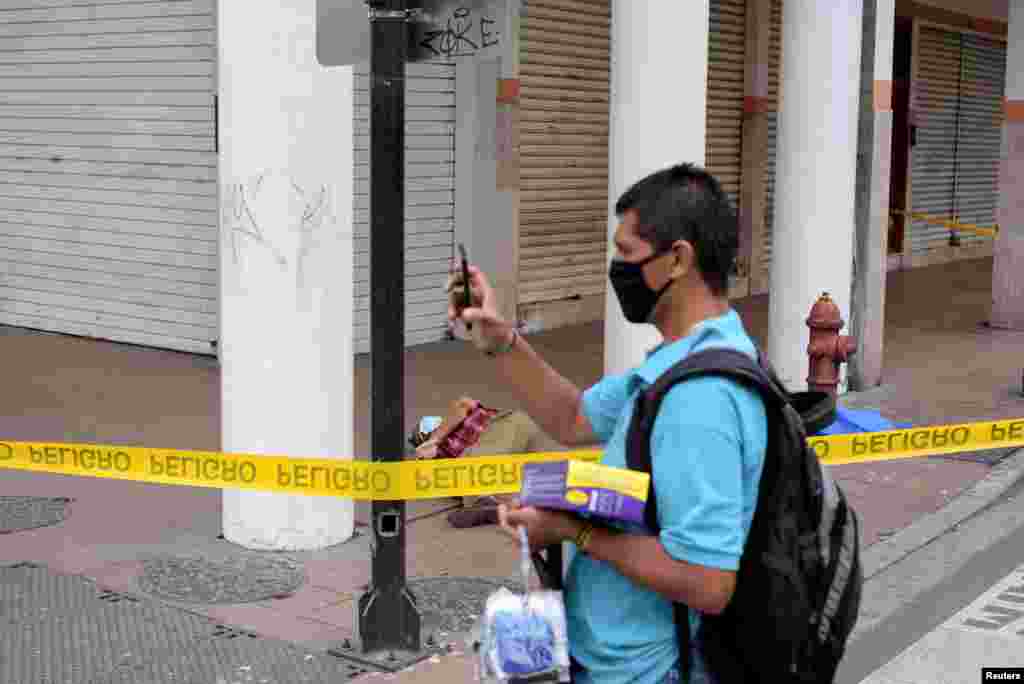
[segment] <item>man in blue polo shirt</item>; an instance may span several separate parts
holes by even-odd
[[[767,438],[766,412],[759,395],[728,379],[709,377],[678,384],[668,393],[656,419],[652,436],[653,476],[661,530],[657,537],[642,526],[596,527],[587,520],[560,512],[518,507],[502,508],[499,519],[508,531],[524,525],[534,549],[567,541],[576,545],[566,581],[566,600],[571,654],[578,668],[574,681],[597,684],[682,682],[672,601],[689,606],[693,648],[691,682],[713,682],[705,670],[696,633],[701,613],[719,614],[728,604],[756,503]],[[469,269],[475,306],[459,310],[460,277],[452,276],[450,317],[473,323],[471,336],[477,346],[495,358],[496,369],[537,423],[564,445],[604,444],[603,464],[626,467],[625,439],[637,394],[689,353],[712,347],[729,347],[755,356],[754,345],[727,299],[728,279],[738,247],[738,220],[716,180],[701,169],[684,163],[652,174],[632,186],[617,202],[616,256],[608,273],[626,319],[656,326],[664,341],[640,365],[627,373],[609,376],[583,392],[555,371],[498,315],[493,291],[479,269]]]

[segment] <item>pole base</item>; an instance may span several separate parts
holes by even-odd
[[[421,663],[433,657],[440,657],[451,655],[456,648],[451,644],[432,646],[428,645],[424,650],[417,652],[401,650],[384,650],[371,653],[364,653],[362,644],[356,638],[345,640],[341,643],[337,643],[327,650],[329,654],[372,671],[380,671],[395,674]]]
[[[421,649],[421,616],[415,597],[406,586],[396,585],[385,588],[372,588],[360,596],[358,602],[358,634],[363,653],[392,650],[418,653]]]

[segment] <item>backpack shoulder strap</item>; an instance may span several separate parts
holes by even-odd
[[[724,348],[709,348],[688,356],[667,371],[650,387],[638,396],[627,436],[626,452],[627,466],[631,469],[653,474],[650,438],[659,408],[668,391],[677,384],[696,377],[711,376],[725,377],[757,392],[764,403],[769,423],[769,452],[766,456],[766,467],[771,461],[772,444],[777,441],[772,432],[798,421],[806,433],[818,432],[835,420],[835,398],[824,392],[788,392],[775,373],[763,352],[758,348],[756,361],[740,351]],[[689,610],[685,605],[676,602],[673,607],[678,634],[681,663],[687,678],[690,670],[690,647]],[[645,521],[649,529],[656,534],[660,531],[653,475],[650,481],[647,502],[645,509]]]
[[[650,449],[647,443],[658,411],[670,390],[680,383],[694,378],[710,376],[726,377],[758,392],[766,404],[775,404],[787,401],[786,393],[758,361],[735,349],[713,348],[699,351],[688,355],[667,371],[639,395],[633,413],[627,446],[627,463],[631,469],[650,472]]]
[[[765,403],[769,415],[775,408],[780,408],[789,401],[789,396],[770,370],[764,357],[759,352],[759,361],[755,361],[747,355],[735,350],[723,348],[710,348],[688,356],[667,371],[637,398],[627,438],[627,466],[631,469],[652,474],[652,456],[650,446],[650,437],[659,408],[669,390],[679,383],[696,377],[713,376],[727,377],[756,391]],[[657,521],[657,503],[654,494],[652,477],[645,515],[647,524],[652,531],[657,532],[659,528]]]
[[[759,351],[757,363],[741,352],[723,348],[711,348],[688,356],[667,371],[650,387],[638,396],[627,438],[626,452],[627,468],[651,474],[645,513],[645,523],[656,535],[660,528],[653,479],[650,437],[658,410],[669,390],[677,384],[692,378],[712,375],[728,377],[758,392],[768,407],[786,402],[785,391],[767,367],[766,359]],[[673,610],[678,636],[678,645],[684,676],[688,680],[691,667],[689,609],[683,603],[673,603]]]

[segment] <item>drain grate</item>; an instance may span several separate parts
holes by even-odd
[[[3,496],[0,499],[0,534],[5,534],[51,526],[64,521],[69,516],[69,505],[72,499],[61,497]]]
[[[355,679],[362,676],[373,673],[380,673],[382,669],[374,667],[368,667],[367,665],[332,652],[331,655],[337,658],[342,668],[344,668],[344,677],[349,680]]]
[[[408,582],[423,614],[424,648],[415,654],[401,651],[363,654],[358,644],[348,643],[327,652],[316,652],[201,617],[146,597],[104,589],[83,578],[58,574],[30,562],[0,568],[0,611],[6,636],[0,640],[0,680],[30,684],[72,681],[87,684],[165,684],[169,682],[199,682],[214,684],[321,684],[351,680],[375,673],[396,673],[426,659],[452,650],[449,643],[474,626],[488,596],[509,581],[464,577],[415,578]]]
[[[113,609],[139,602],[135,597],[98,588],[94,583],[83,579],[51,572],[44,567],[30,563],[20,563],[15,566],[0,568],[0,600],[5,606],[5,617],[10,620],[36,620],[61,615],[71,615],[100,610]]]
[[[139,599],[133,596],[110,590],[100,590],[97,599],[108,603],[118,603],[124,601],[131,603],[137,603]]]
[[[143,572],[138,579],[138,586],[146,593],[165,600],[197,604],[251,603],[292,594],[305,583],[305,574],[301,564],[289,558],[239,555],[225,560],[212,560],[201,557],[179,557],[163,556],[143,561]]]
[[[206,640],[194,643],[186,650],[176,652],[173,656],[136,665],[119,667],[101,677],[89,680],[89,684],[166,684],[170,682],[224,684],[328,684],[335,682],[352,680],[364,675],[384,670],[331,655],[307,651],[284,642],[238,634],[235,638]]]
[[[167,684],[171,682],[201,682],[205,684],[328,684],[388,670],[296,646],[224,625],[155,600],[100,589],[86,578],[58,574],[26,562],[0,568],[0,603],[4,636],[0,641],[0,681],[22,684],[52,684],[59,681],[86,684]]]
[[[27,561],[22,561],[11,565],[0,566],[0,568],[5,569],[18,569],[33,568],[37,568],[42,567],[38,564],[33,562]]]
[[[120,667],[141,664],[190,648],[190,644],[213,633],[212,621],[181,611],[171,611],[153,601],[129,600],[97,590],[95,584],[83,578],[53,573],[44,568],[19,568],[0,571],[0,598],[4,608],[4,636],[0,641],[0,681],[24,684],[40,684],[52,682],[89,682],[91,677]]]
[[[211,638],[218,639],[233,639],[245,637],[254,638],[258,638],[257,634],[237,628],[223,625],[216,625]]]

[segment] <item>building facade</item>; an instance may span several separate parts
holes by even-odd
[[[218,240],[216,0],[188,0],[164,3],[15,3],[19,9],[0,8],[0,153],[4,157],[0,183],[0,323],[206,354],[215,353],[218,334]]]
[[[0,149],[6,160],[0,185],[0,323],[203,354],[217,354],[219,338],[218,225],[247,211],[244,189],[218,186],[218,132],[217,0],[82,2],[0,11]],[[516,0],[503,19],[501,56],[469,67],[452,58],[409,65],[407,87],[406,338],[409,346],[447,339],[443,283],[460,241],[471,245],[471,256],[494,272],[505,307],[530,331],[604,318],[609,214],[609,120],[611,108],[612,0]],[[1008,8],[997,3],[897,1],[890,92],[893,120],[887,248],[889,269],[994,255],[992,236],[950,229],[902,214],[904,210],[986,227],[998,224],[1000,159],[1006,79]],[[769,292],[776,213],[775,177],[783,68],[784,0],[710,0],[706,8],[707,34],[705,165],[721,179],[740,210],[744,240],[731,294],[739,298]],[[353,70],[354,341],[356,354],[369,351],[369,97],[366,65]],[[480,134],[494,137],[493,153],[479,154]],[[249,226],[243,239],[260,239],[258,226]],[[482,179],[494,176],[494,187],[481,188]],[[687,65],[662,67],[667,76]]]

